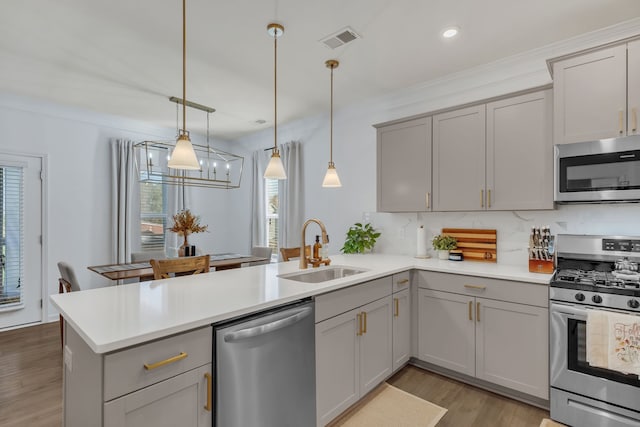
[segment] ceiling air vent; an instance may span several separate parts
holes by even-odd
[[[349,27],[347,27],[331,35],[326,37],[320,41],[328,47],[332,49],[342,46],[359,38],[361,38],[354,30]]]

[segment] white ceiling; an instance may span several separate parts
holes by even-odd
[[[273,39],[267,35],[266,24],[275,21],[285,25],[285,34],[278,42],[278,124],[326,111],[329,107],[329,71],[323,61],[336,57],[341,63],[335,74],[335,107],[378,96],[455,72],[640,16],[640,0],[234,0],[220,1],[188,0],[187,5],[187,99],[218,109],[212,116],[212,134],[230,140],[273,125]],[[168,96],[181,96],[181,0],[2,0],[0,7],[0,91],[6,91],[139,120],[170,128],[176,125],[175,105],[167,101]],[[318,41],[349,25],[363,38],[333,51]],[[188,129],[203,131],[205,114],[188,108]],[[448,25],[458,25],[462,32],[456,39],[444,40],[438,34]],[[267,120],[263,125],[254,123],[258,119]]]

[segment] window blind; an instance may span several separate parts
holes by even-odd
[[[0,166],[0,308],[14,308],[18,305],[24,305],[22,280],[23,274],[24,239],[23,232],[23,197],[24,189],[23,168],[18,166]]]

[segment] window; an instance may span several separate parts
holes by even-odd
[[[267,245],[275,250],[273,252],[277,258],[278,248],[278,236],[279,226],[278,221],[279,205],[278,180],[274,179],[265,179],[266,227],[265,227],[267,235],[266,236]]]
[[[21,283],[23,271],[23,167],[4,166],[0,168],[0,308],[24,304]]]
[[[147,171],[141,171],[141,179],[147,182],[140,182],[140,219],[141,251],[151,251],[164,250],[165,246],[165,231],[167,223],[167,194],[166,187],[162,182],[162,178],[152,176],[147,180]]]

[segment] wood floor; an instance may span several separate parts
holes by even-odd
[[[58,322],[0,333],[0,427],[59,427],[62,422],[62,353],[60,343]],[[408,365],[387,382],[401,389],[448,409],[447,414],[438,422],[438,427],[538,427],[542,419],[550,415],[546,411],[481,390]]]

